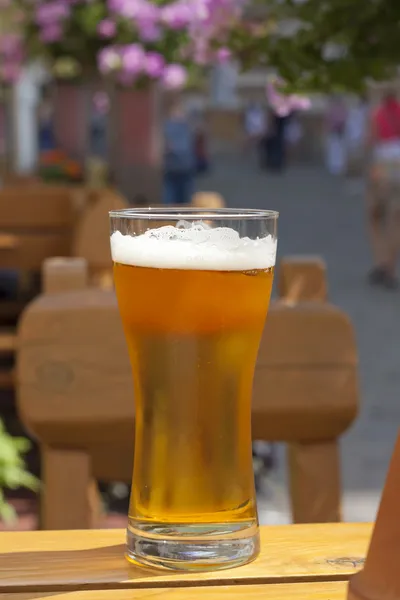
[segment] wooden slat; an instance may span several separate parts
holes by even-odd
[[[0,250],[8,250],[16,248],[18,244],[18,238],[15,234],[10,234],[0,233]]]
[[[0,192],[0,221],[2,230],[25,228],[38,228],[52,229],[62,227],[69,227],[73,224],[75,216],[72,198],[72,189],[65,187],[58,188],[42,186],[34,186],[30,188],[6,188]]]
[[[345,600],[347,586],[344,582],[332,583],[312,583],[242,586],[243,585],[210,587],[205,592],[204,587],[190,588],[176,588],[144,589],[136,590],[133,598],[131,590],[118,590],[112,589],[104,590],[67,592],[61,595],[60,600],[157,600],[204,600],[205,596],[209,600],[248,600]],[[0,600],[40,600],[49,599],[49,592],[40,593],[0,594]]]
[[[60,230],[59,232],[53,233],[36,233],[16,234],[17,241],[16,248],[0,250],[0,268],[5,269],[29,269],[39,271],[44,260],[49,257],[58,256],[69,256],[71,248],[71,238],[69,230]]]
[[[125,532],[118,530],[100,530],[49,532],[5,532],[0,535],[0,592],[18,592],[60,590],[98,589],[179,586],[284,583],[323,581],[342,581],[361,568],[372,528],[366,524],[342,524],[300,525],[263,527],[261,534],[262,551],[260,557],[252,563],[240,568],[208,573],[181,574],[137,568],[129,565],[124,559],[125,541]]]
[[[14,352],[16,348],[17,337],[16,334],[9,331],[0,331],[0,353],[7,353]]]
[[[5,371],[0,371],[0,390],[8,390],[13,388],[15,384],[15,375],[14,370],[8,370],[10,371],[3,370]]]

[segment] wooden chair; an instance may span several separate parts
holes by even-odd
[[[320,422],[331,413],[331,421],[323,420],[330,430],[317,428],[311,419],[307,431],[300,432],[306,424],[303,419],[296,424],[296,440],[289,444],[288,451],[292,508],[295,519],[299,522],[318,522],[320,514],[331,514],[331,522],[340,519],[340,467],[338,437],[356,416],[358,403],[357,354],[353,331],[349,320],[342,314],[334,314],[335,308],[326,303],[328,296],[326,264],[320,257],[299,255],[282,258],[279,267],[278,288],[282,307],[290,311],[286,314],[285,327],[292,327],[290,309],[305,310],[302,331],[291,330],[288,336],[299,337],[309,334],[315,337],[315,349],[323,334],[319,330],[319,320],[331,314],[331,330],[327,341],[330,347],[323,344],[318,355],[308,356],[303,352],[312,346],[305,348],[291,347],[298,356],[285,357],[299,366],[289,374],[294,385],[299,377],[299,392],[296,402],[302,402],[304,410],[310,405],[309,415],[320,413]],[[318,377],[302,369],[307,362],[314,365],[313,371],[318,370]],[[290,431],[285,434],[289,442]]]
[[[87,288],[87,271],[83,260],[72,259],[62,262],[46,261],[44,268],[44,293],[25,310],[19,326],[17,371],[19,413],[24,423],[40,442],[43,462],[42,525],[45,529],[69,529],[92,527],[97,520],[95,481],[130,481],[132,471],[134,406],[130,367],[114,292]],[[288,442],[293,516],[295,522],[335,521],[340,519],[340,479],[338,439],[356,417],[358,399],[356,350],[352,327],[346,315],[336,308],[321,302],[289,304],[283,300],[272,306],[261,347],[255,376],[253,408],[253,431],[255,439]]]
[[[0,303],[0,320],[9,317],[11,321],[15,321],[26,303],[40,287],[32,286],[33,279],[40,274],[43,261],[50,257],[83,256],[89,263],[90,283],[110,287],[112,279],[108,235],[108,211],[115,208],[123,208],[125,204],[124,200],[111,190],[48,185],[38,182],[32,183],[29,187],[18,183],[5,187],[0,193],[0,269],[10,269],[17,272],[19,285],[18,299]],[[15,337],[13,327],[0,329],[0,355],[13,354],[15,347]],[[13,387],[13,376],[11,372],[0,372],[0,387]]]
[[[7,186],[0,192],[0,268],[3,272],[7,270],[15,271],[17,284],[16,297],[12,299],[5,299],[0,302],[0,352],[3,358],[7,355],[12,356],[15,349],[15,335],[13,325],[26,302],[31,298],[35,274],[40,274],[42,262],[49,256],[70,254],[71,238],[75,216],[70,190],[62,187],[57,188],[34,184],[30,186],[20,183]],[[13,385],[13,373],[7,369],[0,372],[0,387],[10,389]]]
[[[193,195],[192,199],[191,204],[194,208],[205,209],[217,209],[224,208],[226,205],[223,197],[219,193],[211,192],[198,192]]]

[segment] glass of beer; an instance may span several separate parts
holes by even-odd
[[[270,299],[276,254],[278,212],[262,210],[216,209],[129,209],[111,212],[111,245],[116,293],[132,369],[135,406],[135,452],[127,538],[127,559],[134,563],[175,570],[214,570],[241,565],[255,559],[259,550],[259,534],[252,462],[251,405],[253,375]]]

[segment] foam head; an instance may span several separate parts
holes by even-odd
[[[191,223],[180,222],[175,226],[166,226],[149,230],[139,236],[124,235],[120,232],[114,232],[111,236],[111,252],[113,261],[118,263],[135,266],[169,269],[220,270],[233,271],[264,270],[275,266],[277,240],[269,236],[254,240],[247,237],[241,237],[235,230],[223,227],[213,228],[202,222]]]

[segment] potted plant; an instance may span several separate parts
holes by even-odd
[[[111,99],[108,142],[108,158],[112,165],[117,182],[128,179],[153,185],[153,170],[161,167],[160,146],[157,134],[160,130],[160,104],[156,89],[177,90],[198,79],[203,69],[217,61],[226,61],[230,55],[228,44],[232,32],[240,26],[243,0],[90,0],[15,0],[14,20],[21,21],[15,32],[4,35],[0,54],[3,58],[3,77],[10,79],[17,77],[20,68],[26,61],[38,58],[47,66],[58,82],[54,98],[56,142],[69,156],[83,161],[89,155],[89,113],[93,112],[92,98],[101,89],[107,89]],[[146,189],[136,189],[137,193],[146,193]]]

